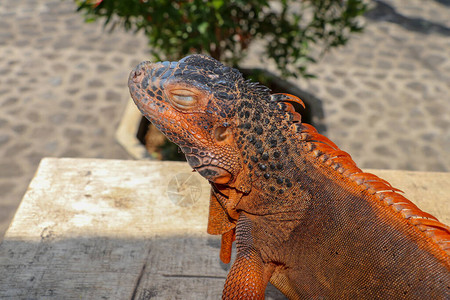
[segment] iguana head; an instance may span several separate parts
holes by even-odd
[[[262,172],[270,166],[263,164],[269,155],[277,155],[273,149],[282,137],[279,126],[287,126],[281,123],[271,124],[270,119],[276,117],[277,120],[284,120],[286,112],[286,106],[279,108],[277,99],[270,95],[266,87],[244,80],[240,72],[204,55],[191,55],[177,62],[162,62],[158,63],[142,62],[130,73],[129,84],[132,97],[142,113],[172,141],[180,146],[190,165],[208,180],[217,184],[231,186],[243,192],[249,192],[252,170],[256,167],[258,172]],[[258,166],[257,160],[262,161]],[[292,118],[292,114],[288,118]]]

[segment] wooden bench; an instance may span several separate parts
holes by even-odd
[[[42,161],[0,246],[0,299],[15,299],[219,299],[229,266],[219,262],[220,238],[206,234],[209,199],[209,184],[185,163],[179,162],[125,161],[91,159],[47,158]],[[450,224],[450,173],[427,173],[379,170],[370,170],[405,191],[406,196],[424,210],[436,216],[445,223]],[[267,293],[267,299],[280,299],[281,295],[271,287]]]

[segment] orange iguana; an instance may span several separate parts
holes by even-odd
[[[208,233],[222,235],[220,258],[225,263],[230,262],[232,242],[236,240],[237,256],[227,277],[223,293],[223,299],[262,299],[269,281],[290,299],[450,299],[450,228],[416,207],[387,182],[374,175],[361,171],[347,154],[309,125],[301,123],[301,117],[292,106],[293,101],[302,104],[300,99],[287,94],[270,94],[266,87],[245,80],[238,71],[204,55],[191,55],[177,62],[141,63],[130,73],[129,86],[132,97],[142,113],[185,153],[188,163],[211,183],[211,194]]]

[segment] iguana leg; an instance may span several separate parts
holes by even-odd
[[[239,218],[236,229],[236,240],[237,254],[236,259],[227,277],[222,298],[225,299],[264,299],[264,293],[272,272],[269,268],[265,267],[259,252],[253,247],[253,239],[251,235],[251,229],[252,225],[250,219],[242,213]]]
[[[234,242],[235,238],[235,231],[236,230],[232,229],[231,230],[223,234],[221,240],[220,258],[223,263],[227,264],[229,263],[231,259],[232,249],[232,243]]]

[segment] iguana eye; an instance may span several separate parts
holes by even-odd
[[[177,100],[175,101],[185,103],[189,103],[193,101],[194,101],[194,100],[193,96],[174,95],[173,96],[174,100]]]
[[[171,96],[170,98],[175,106],[181,109],[188,109],[196,106],[197,102],[197,98],[195,93],[189,90],[183,90],[174,90],[170,92]]]

